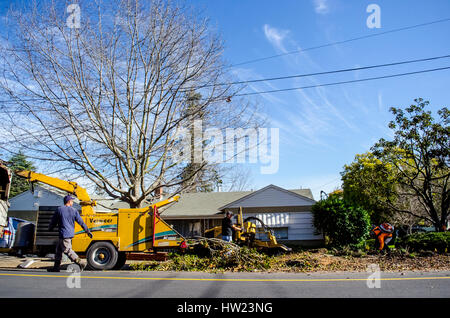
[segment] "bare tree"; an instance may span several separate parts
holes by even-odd
[[[421,203],[415,194],[410,192],[398,185],[398,196],[395,202],[390,201],[386,202],[386,206],[392,210],[392,224],[407,226],[408,228],[408,233],[411,233],[412,227],[422,221],[426,221],[430,224],[433,224],[427,220],[427,214]]]
[[[191,125],[192,112],[187,111],[189,95],[195,91],[202,95],[194,112],[208,112],[209,124],[222,129],[229,127],[257,127],[258,123],[254,105],[235,96],[242,87],[223,84],[230,81],[222,55],[223,44],[219,37],[211,32],[207,20],[193,10],[176,2],[160,0],[120,0],[94,1],[77,1],[73,11],[67,10],[72,1],[41,1],[11,9],[7,19],[8,36],[1,43],[1,67],[0,89],[8,101],[3,104],[1,115],[4,126],[1,148],[5,150],[22,149],[30,158],[47,164],[51,171],[57,170],[79,176],[110,196],[128,202],[131,207],[139,207],[155,189],[162,186],[179,191],[186,180],[194,175],[181,175],[182,156],[177,155],[181,150],[178,133],[180,128]],[[209,163],[200,161],[196,167],[199,171]]]
[[[242,165],[224,167],[226,173],[223,173],[222,182],[221,188],[225,191],[252,191],[255,187],[253,183],[252,176],[252,172],[248,166]]]

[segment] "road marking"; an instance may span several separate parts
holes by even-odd
[[[81,276],[81,278],[90,279],[101,279],[124,280],[154,280],[159,281],[163,280],[170,281],[213,281],[236,282],[328,282],[351,281],[367,281],[367,278],[363,278],[321,279],[255,279],[211,278],[185,278],[155,277],[121,277],[99,276]],[[450,275],[446,277],[419,277],[387,278],[379,278],[383,281],[395,281],[418,280],[429,280],[450,279]],[[26,277],[55,278],[65,278],[72,277],[69,275],[48,275],[26,274],[20,274],[0,273],[0,276]]]

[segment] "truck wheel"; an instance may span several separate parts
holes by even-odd
[[[112,269],[116,266],[118,259],[118,252],[116,248],[112,244],[108,242],[96,242],[88,249],[86,259],[87,257],[87,262],[90,268],[96,270],[108,270]]]
[[[116,270],[120,270],[125,264],[127,259],[126,258],[126,253],[122,252],[119,252],[118,255],[118,259],[116,264],[113,269]]]

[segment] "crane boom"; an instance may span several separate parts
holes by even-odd
[[[30,171],[25,170],[21,171],[17,171],[16,174],[20,176],[25,178],[31,182],[38,181],[69,193],[72,194],[78,198],[84,214],[89,214],[94,213],[92,206],[96,206],[96,202],[91,199],[85,188],[81,187],[75,182],[67,181],[52,177],[42,174]]]

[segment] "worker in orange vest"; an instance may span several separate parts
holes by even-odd
[[[384,249],[389,250],[388,246],[387,246],[390,241],[392,240],[393,236],[394,228],[391,224],[387,223],[382,223],[382,224],[372,229],[372,233],[375,237],[375,246],[379,251],[383,251]]]

